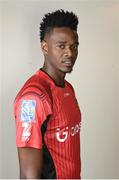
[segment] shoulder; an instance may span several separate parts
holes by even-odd
[[[18,93],[15,99],[15,102],[19,101],[19,99],[21,99],[23,97],[32,97],[40,99],[42,102],[46,101],[50,104],[51,104],[50,89],[50,85],[48,84],[46,79],[44,79],[41,75],[40,77],[37,73],[35,74],[29,78]]]
[[[73,92],[74,94],[74,89],[71,83],[70,83],[66,80],[65,79],[66,84]]]

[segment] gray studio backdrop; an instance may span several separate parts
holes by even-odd
[[[92,1],[68,0],[52,1],[24,0],[18,1],[5,0],[0,1],[2,13],[0,24],[0,31],[2,28],[2,35],[0,35],[2,39],[1,44],[2,49],[1,68],[0,84],[1,86],[0,93],[2,93],[0,97],[0,112],[1,110],[0,120],[0,178],[18,178],[18,164],[17,153],[15,143],[15,126],[12,107],[14,99],[18,91],[29,76],[30,77],[43,63],[43,56],[40,48],[39,33],[39,24],[44,13],[61,8],[74,11],[79,17],[79,21],[80,21],[78,30],[79,34],[79,55],[74,70],[71,75],[67,75],[67,79],[72,83],[76,91],[77,98],[82,112],[81,146],[82,166],[82,178],[99,179],[119,178],[119,143],[118,139],[119,135],[119,108],[118,104],[119,96],[119,58],[119,43],[119,1],[106,1],[98,0]]]

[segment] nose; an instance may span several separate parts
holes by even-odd
[[[71,48],[66,48],[65,51],[64,56],[67,57],[71,57],[72,56],[72,52]]]

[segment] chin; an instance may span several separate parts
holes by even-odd
[[[73,71],[73,67],[69,68],[68,68],[64,71],[67,73],[71,73]]]
[[[66,69],[60,70],[64,73],[71,73],[73,70],[73,68],[69,68],[71,69]]]
[[[68,71],[66,71],[66,73],[70,73],[74,70],[72,69]]]

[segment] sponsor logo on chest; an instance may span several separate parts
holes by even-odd
[[[80,132],[81,125],[81,121],[80,123],[75,125],[70,128],[68,126],[62,130],[63,129],[57,128],[56,137],[57,141],[61,142],[65,142],[68,138],[69,136],[73,137]]]

